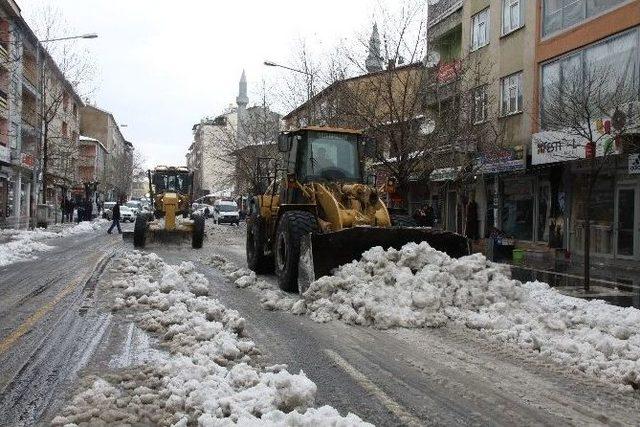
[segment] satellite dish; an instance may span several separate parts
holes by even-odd
[[[431,68],[437,66],[439,63],[441,58],[440,54],[436,51],[432,51],[427,54],[427,56],[425,61],[426,63],[426,67]]]
[[[421,123],[419,130],[422,135],[427,135],[432,133],[435,129],[435,122],[433,119],[427,118]]]

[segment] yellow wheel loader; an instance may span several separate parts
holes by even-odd
[[[310,126],[295,131],[280,133],[278,140],[278,150],[282,156],[281,163],[271,159],[258,159],[258,176],[262,176],[261,160],[277,164],[263,178],[265,190],[250,199],[246,238],[246,255],[249,268],[259,273],[276,272],[281,290],[304,292],[315,279],[331,273],[334,268],[359,258],[365,251],[375,246],[401,248],[405,243],[426,241],[433,247],[457,258],[471,253],[467,238],[454,233],[416,226],[414,220],[406,214],[390,212],[374,186],[366,184],[363,179],[361,148],[365,142],[360,132],[353,130]]]
[[[201,248],[204,241],[205,217],[191,213],[192,189],[193,174],[185,167],[158,166],[154,169],[148,171],[149,189],[153,213],[151,218],[141,214],[137,215],[134,226],[133,237],[134,247],[143,248],[149,240],[164,242],[176,242],[190,237],[192,247],[197,249]]]

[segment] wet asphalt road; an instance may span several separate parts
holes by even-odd
[[[260,296],[255,290],[235,288],[214,268],[197,261],[204,255],[217,253],[244,267],[243,230],[227,227],[213,230],[202,251],[193,251],[187,247],[151,246],[147,250],[155,252],[171,264],[191,259],[209,279],[215,296],[228,307],[236,309],[247,319],[248,333],[262,351],[265,364],[287,363],[292,371],[303,370],[318,386],[316,405],[330,404],[344,413],[351,411],[376,425],[639,425],[640,397],[637,393],[622,393],[610,386],[564,369],[516,350],[493,344],[468,331],[453,327],[431,330],[404,330],[382,331],[338,323],[318,324],[306,318],[260,308]],[[103,373],[135,363],[136,355],[154,343],[126,318],[111,314],[107,302],[100,299],[100,279],[105,277],[110,255],[117,249],[130,247],[117,237],[96,233],[55,240],[55,250],[40,255],[38,260],[14,264],[0,269],[0,426],[44,424],[54,416],[58,408],[69,400],[87,373]]]

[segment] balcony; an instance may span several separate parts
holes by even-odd
[[[436,38],[449,31],[456,26],[461,24],[462,20],[462,12],[463,0],[440,0],[439,2],[433,5],[429,5],[429,16],[428,20],[429,36],[431,38]]]
[[[23,88],[27,90],[33,97],[39,97],[39,92],[38,88],[34,82],[38,82],[37,81],[36,79],[31,80],[31,77],[29,77],[25,74],[23,74],[22,84]]]

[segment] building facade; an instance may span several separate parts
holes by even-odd
[[[25,22],[14,0],[0,0],[0,227],[25,227],[35,224],[36,205],[44,204],[46,215],[54,219],[60,218],[59,203],[75,184],[78,158],[79,112],[82,103],[72,84],[66,80],[56,63]]]
[[[131,193],[133,170],[133,145],[125,139],[112,113],[92,105],[84,105],[81,110],[80,129],[83,136],[97,140],[106,148],[106,157],[105,166],[102,174],[98,179],[99,184],[97,188],[103,201],[114,201],[119,198],[128,198]]]
[[[461,200],[459,188],[452,184],[456,162],[432,174],[428,192],[441,217],[440,226],[467,234],[469,224],[460,223],[460,212],[473,206],[477,232],[473,236],[483,250],[483,237],[503,236],[532,256],[552,260],[560,255],[579,258],[583,254],[584,238],[584,212],[588,209],[591,214],[591,251],[601,262],[627,265],[640,260],[640,219],[639,166],[637,125],[629,126],[626,134],[615,142],[615,151],[605,159],[601,175],[597,178],[591,205],[586,206],[586,179],[589,173],[586,159],[602,157],[600,148],[594,147],[591,155],[586,140],[565,135],[560,140],[549,146],[550,129],[545,126],[544,111],[555,83],[559,89],[571,71],[583,76],[605,65],[613,74],[601,84],[608,86],[622,81],[632,100],[616,107],[628,123],[638,118],[638,83],[640,79],[640,1],[630,0],[560,2],[552,0],[525,1],[521,0],[446,0],[429,7],[429,47],[427,65],[436,76],[441,97],[434,97],[431,89],[426,96],[428,106],[447,101],[446,88],[457,78],[468,79],[467,86],[474,92],[472,113],[475,124],[493,123],[500,134],[500,142],[490,149],[476,147],[477,161],[468,200]],[[605,136],[614,112],[609,117],[598,117],[590,126]],[[456,73],[460,68],[485,70],[481,76],[475,75],[473,82],[466,73]]]
[[[243,70],[239,83],[236,106],[229,106],[224,113],[212,118],[208,117],[203,119],[192,127],[193,141],[186,155],[187,166],[194,172],[194,193],[198,197],[210,194],[221,197],[233,197],[236,192],[235,161],[232,154],[239,147],[245,144],[250,132],[245,125],[249,119],[251,108],[246,108],[249,102],[246,75]]]
[[[640,259],[640,174],[638,122],[640,118],[639,100],[640,64],[640,1],[617,0],[601,1],[579,1],[574,4],[562,4],[546,0],[540,0],[536,11],[535,82],[533,115],[540,118],[532,125],[531,164],[532,169],[553,171],[555,179],[549,181],[551,199],[546,216],[541,208],[536,214],[540,238],[562,231],[554,245],[578,257],[583,255],[585,236],[585,212],[590,211],[591,254],[600,262],[621,267],[637,264]],[[612,154],[603,160],[602,172],[597,177],[591,204],[586,205],[585,182],[592,174],[587,166],[590,155],[583,140],[578,142],[569,159],[552,150],[544,141],[548,131],[544,118],[545,104],[550,95],[553,82],[569,74],[577,66],[585,77],[607,72],[605,86],[627,82],[623,89],[630,94],[629,102],[616,106],[628,122],[635,121]],[[607,125],[612,116],[594,118]]]

